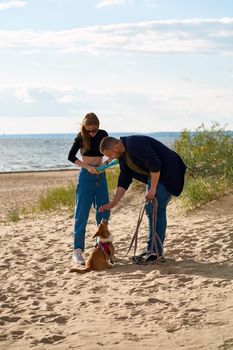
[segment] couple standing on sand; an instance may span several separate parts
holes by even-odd
[[[82,254],[85,248],[85,232],[91,206],[93,205],[96,210],[96,222],[98,226],[102,219],[109,220],[110,214],[110,210],[116,206],[124,195],[134,178],[141,182],[146,184],[147,188],[146,198],[147,202],[146,207],[146,214],[148,218],[148,238],[146,251],[136,257],[136,260],[146,262],[155,260],[162,256],[167,223],[166,216],[166,207],[172,196],[179,196],[183,189],[186,166],[178,154],[157,140],[148,136],[136,135],[118,138],[109,137],[106,131],[99,128],[99,118],[93,113],[88,113],[84,118],[82,122],[80,131],[76,137],[69,153],[68,159],[81,168],[78,178],[76,193],[74,224],[74,248],[73,259],[78,264],[84,265],[85,262]],[[109,202],[108,190],[106,176],[105,172],[98,174],[96,167],[102,164],[104,154],[108,159],[106,163],[113,159],[118,159],[120,167],[120,171],[117,188],[114,198]],[[152,237],[154,217],[152,213],[152,200],[156,197],[158,205],[156,224],[157,244],[159,257],[155,251]],[[80,159],[75,156],[80,149],[81,155]]]

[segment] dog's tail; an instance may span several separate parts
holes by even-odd
[[[70,270],[68,271],[73,272],[80,273],[84,273],[92,271],[92,268],[90,267],[79,268],[73,267],[75,268],[70,268]]]

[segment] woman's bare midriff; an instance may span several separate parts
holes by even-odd
[[[95,157],[83,156],[82,159],[83,162],[87,164],[95,166],[99,166],[102,162],[103,161],[103,157]]]

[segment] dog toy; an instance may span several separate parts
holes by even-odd
[[[96,167],[97,172],[101,172],[105,170],[110,167],[118,164],[118,160],[117,159],[113,159],[112,161],[104,165],[99,165],[101,166]]]

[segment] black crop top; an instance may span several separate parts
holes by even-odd
[[[104,137],[108,136],[108,133],[104,130],[99,129],[95,136],[94,137],[90,137],[90,149],[81,154],[84,156],[97,157],[101,157],[104,155],[99,151],[99,147],[101,142]],[[81,133],[79,132],[75,139],[68,156],[68,160],[72,162],[73,164],[78,159],[76,155],[79,149],[83,150],[82,149],[83,145],[83,141]]]

